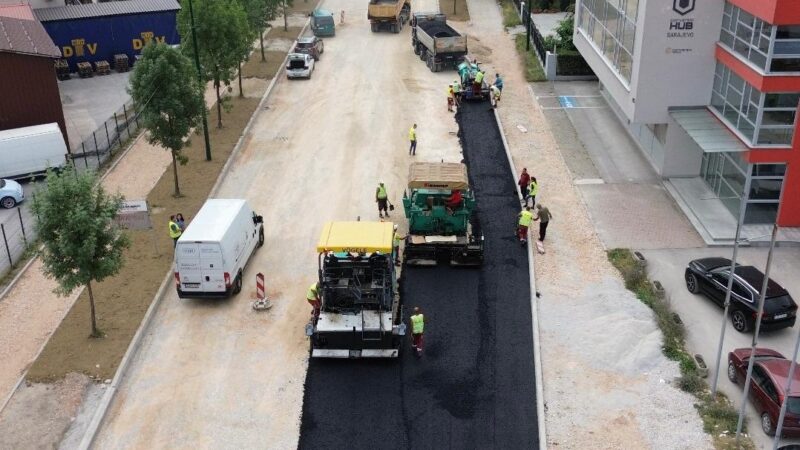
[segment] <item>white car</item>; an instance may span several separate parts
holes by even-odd
[[[286,69],[287,78],[311,78],[311,75],[314,69],[315,62],[313,56],[308,54],[296,53],[292,53],[288,55],[288,59]]]
[[[0,206],[9,209],[14,207],[24,199],[24,194],[22,186],[15,181],[6,179],[0,179]]]

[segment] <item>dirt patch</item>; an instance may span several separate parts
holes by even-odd
[[[5,409],[0,417],[0,449],[41,448],[53,448],[53,442],[58,442],[75,418],[87,388],[92,384],[90,379],[83,375],[72,373],[55,384],[25,384],[20,387],[14,398]]]
[[[293,41],[297,38],[299,34],[302,27],[291,26],[285,31],[283,25],[279,26],[271,27],[267,30],[266,38],[271,39],[287,39]]]
[[[293,1],[291,5],[287,10],[291,13],[309,13],[313,11],[317,6],[319,2],[313,1],[304,0],[302,1]]]
[[[250,60],[243,65],[242,74],[244,78],[258,77],[268,80],[272,79],[281,67],[286,56],[286,52],[274,51],[265,51],[266,61],[262,62],[261,59],[260,51],[256,51],[251,56]]]
[[[447,21],[457,21],[468,22],[470,19],[469,11],[465,0],[439,0],[440,12],[447,14]]]

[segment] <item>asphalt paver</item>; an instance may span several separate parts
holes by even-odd
[[[520,205],[496,123],[487,103],[464,103],[457,115],[462,146],[479,207],[478,215],[485,238],[485,261],[481,269],[440,266],[433,268],[404,268],[400,291],[407,313],[418,305],[426,316],[425,354],[417,360],[407,342],[398,361],[312,359],[307,372],[299,448],[535,448],[538,444],[533,349],[527,253],[514,238],[514,229]]]

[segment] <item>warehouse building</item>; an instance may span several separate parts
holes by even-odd
[[[88,4],[82,4],[38,9],[34,10],[35,17],[40,21],[67,61],[71,71],[75,72],[77,63],[85,61],[93,64],[99,61],[106,61],[114,68],[114,55],[126,54],[132,65],[144,46],[151,41],[163,42],[172,45],[180,43],[176,20],[180,6],[176,0],[127,0]]]
[[[65,142],[69,142],[54,67],[54,60],[61,57],[61,53],[47,34],[41,24],[35,21],[27,4],[16,7],[0,8],[0,131],[10,129],[57,122],[64,136]]]
[[[574,43],[599,78],[603,94],[653,166],[665,180],[665,184],[694,224],[700,223],[710,233],[719,228],[733,229],[739,214],[742,192],[748,193],[744,218],[746,224],[770,224],[776,221],[781,227],[800,227],[800,140],[798,136],[797,112],[800,101],[800,0],[577,0]]]

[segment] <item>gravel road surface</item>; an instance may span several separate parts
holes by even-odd
[[[306,382],[300,448],[535,448],[538,440],[537,429],[527,253],[514,239],[513,230],[519,203],[495,120],[487,103],[463,104],[458,115],[462,142],[479,207],[479,217],[486,241],[485,263],[481,269],[439,267],[433,268],[404,268],[401,284],[401,294],[407,310],[419,305],[426,317],[426,352],[419,361],[415,358],[407,345],[400,361],[330,361],[315,359],[310,362]]]

